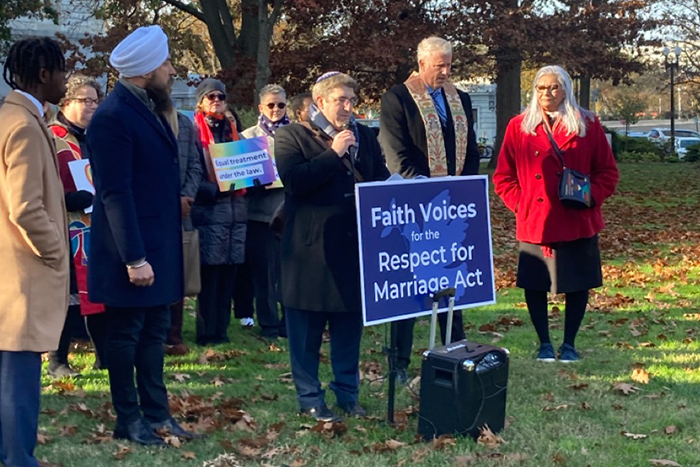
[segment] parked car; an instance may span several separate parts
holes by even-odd
[[[616,129],[615,132],[620,136],[624,136],[630,138],[645,138],[649,137],[647,132],[634,131],[630,131],[626,133],[626,130],[623,128],[619,129]]]
[[[379,131],[380,122],[379,119],[357,119],[357,122],[362,124],[368,127],[374,131],[375,135],[378,135]]]
[[[700,137],[675,137],[675,150],[677,155],[679,159],[683,159],[691,146],[700,145]]]
[[[669,140],[671,133],[670,129],[666,128],[652,128],[649,132],[647,136],[649,140],[659,143],[663,143]],[[700,138],[700,133],[692,130],[682,129],[675,129],[674,132],[676,138],[687,138],[685,137],[694,138]]]

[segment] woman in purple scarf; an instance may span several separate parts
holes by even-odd
[[[286,335],[284,324],[279,317],[278,305],[279,257],[279,241],[269,227],[274,212],[284,199],[284,191],[279,180],[268,186],[249,188],[247,194],[249,205],[248,235],[246,241],[245,263],[242,267],[249,272],[237,274],[235,293],[235,311],[242,324],[253,324],[253,299],[255,303],[261,336],[272,339]],[[242,134],[246,139],[264,136],[268,142],[270,153],[274,160],[274,133],[278,127],[291,123],[286,113],[286,92],[278,85],[272,84],[263,87],[260,93],[259,116],[257,125],[247,129]]]

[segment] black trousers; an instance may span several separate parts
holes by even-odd
[[[396,322],[397,330],[397,358],[398,368],[405,369],[409,367],[413,341],[413,333],[416,320],[414,317]],[[464,332],[462,310],[455,310],[453,318],[451,337],[451,342],[466,339],[466,336]],[[441,340],[444,346],[446,339],[447,313],[440,313],[438,316]]]
[[[101,369],[107,368],[106,364],[107,360],[106,350],[109,327],[109,318],[107,312],[85,315],[85,325],[91,340],[95,349],[95,359],[96,357],[95,367]]]
[[[182,330],[184,318],[184,299],[170,305],[171,315],[171,323],[168,332],[166,342],[169,345],[177,345],[184,344],[182,333]]]
[[[34,449],[36,444],[41,391],[41,354],[36,352],[20,352],[0,351],[0,464],[10,467],[37,467],[38,463],[34,456]]]
[[[201,290],[198,296],[197,303],[196,340],[199,345],[225,343],[229,342],[227,333],[231,318],[231,309],[237,265],[201,265]]]
[[[123,426],[134,422],[143,415],[149,422],[160,422],[170,418],[170,413],[166,387],[163,381],[164,344],[170,319],[170,311],[167,304],[161,306],[138,308],[127,308],[107,307],[107,317],[109,329],[106,352],[113,406],[117,415],[117,424]],[[136,374],[136,385],[134,381],[134,369]]]
[[[279,337],[281,330],[281,324],[278,305],[275,292],[275,285],[278,280],[276,264],[280,261],[274,256],[279,255],[279,242],[267,223],[254,221],[249,221],[246,242],[245,263],[239,266],[234,293],[234,306],[236,318],[253,317],[253,300],[255,304],[255,309],[262,335],[269,337]]]
[[[52,369],[62,365],[68,364],[68,358],[69,350],[72,339],[81,319],[79,305],[71,305],[68,308],[63,328],[61,333],[57,350],[49,352],[49,365]]]
[[[100,367],[100,362],[105,362],[105,357],[104,352],[107,328],[105,314],[102,313],[86,316],[83,325],[79,305],[73,305],[68,307],[68,311],[62,332],[59,341],[58,347],[56,351],[49,352],[49,367],[53,369],[63,364],[68,364],[68,356],[72,340],[75,336],[76,330],[84,327],[95,348],[97,367]]]

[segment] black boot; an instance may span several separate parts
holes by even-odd
[[[163,439],[156,435],[155,431],[149,427],[149,426],[143,419],[139,418],[139,419],[125,426],[121,425],[116,425],[113,435],[113,439],[123,439],[138,443],[145,446],[165,446]]]

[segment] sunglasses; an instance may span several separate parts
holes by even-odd
[[[267,108],[271,110],[275,108],[276,107],[281,110],[282,108],[283,110],[286,106],[286,103],[269,103],[265,106],[267,106]]]
[[[226,95],[222,93],[211,93],[205,96],[211,101],[213,101],[217,100],[223,102],[226,100]]]

